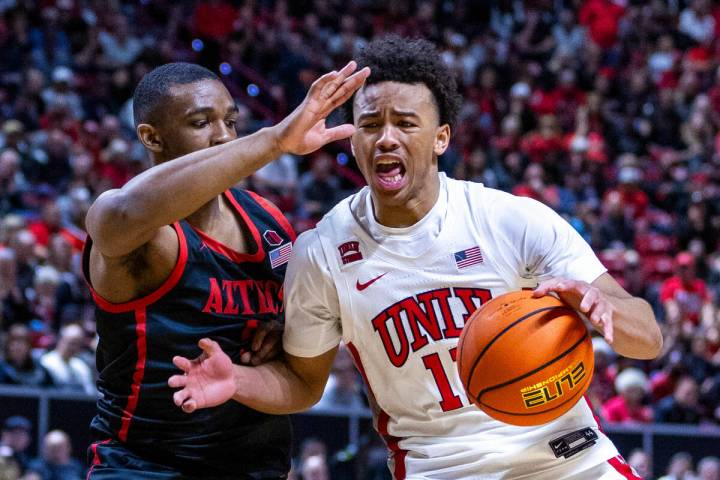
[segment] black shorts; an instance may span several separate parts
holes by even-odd
[[[106,440],[91,444],[88,450],[88,462],[91,467],[87,477],[88,480],[125,480],[129,479],[146,480],[221,480],[256,479],[281,480],[286,479],[287,475],[278,476],[274,473],[266,475],[256,474],[250,476],[241,474],[229,476],[195,475],[189,475],[172,466],[156,462],[146,459],[129,449],[121,442],[114,440]]]

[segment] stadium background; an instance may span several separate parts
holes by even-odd
[[[30,431],[29,456],[41,456],[36,465],[58,462],[38,447],[49,428],[69,432],[73,456],[84,463],[88,421],[92,414],[94,323],[92,307],[79,273],[78,253],[84,237],[83,217],[90,203],[101,191],[119,186],[150,165],[133,132],[130,100],[134,86],[150,68],[169,61],[197,61],[219,74],[241,107],[237,130],[244,135],[279,119],[300,101],[311,82],[323,72],[343,65],[372,37],[389,32],[432,39],[456,73],[465,100],[449,152],[441,158],[441,169],[454,176],[539,199],[558,211],[588,240],[611,272],[631,292],[651,302],[664,331],[665,349],[657,361],[639,362],[615,357],[599,338],[595,342],[598,367],[589,395],[596,411],[627,460],[641,468],[644,459],[657,479],[673,468],[677,478],[719,478],[720,463],[707,456],[720,455],[720,139],[720,5],[709,0],[587,0],[409,1],[375,2],[367,0],[236,1],[0,0],[0,328],[3,346],[0,367],[0,421],[4,432]],[[384,449],[372,432],[360,386],[347,356],[341,354],[333,369],[331,385],[315,413],[296,417],[296,472],[304,478],[322,478],[327,463],[331,478],[385,478]],[[309,228],[337,201],[363,185],[345,142],[306,157],[285,156],[244,182],[279,205],[299,231]],[[74,378],[56,359],[72,357]]]

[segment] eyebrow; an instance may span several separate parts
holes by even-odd
[[[405,111],[401,110],[393,109],[393,114],[400,116],[404,116],[411,117],[420,118],[418,114],[416,112],[412,111]]]
[[[421,118],[418,114],[413,111],[398,110],[393,108],[392,111],[393,115],[407,117]],[[372,111],[368,111],[361,114],[358,118],[358,122],[368,118],[378,117],[379,113],[376,109]]]
[[[188,111],[185,115],[186,117],[190,117],[194,115],[201,114],[206,114],[213,113],[214,109],[211,107],[200,107]],[[240,111],[237,105],[233,104],[232,106],[228,108],[227,113],[231,113],[236,114]]]

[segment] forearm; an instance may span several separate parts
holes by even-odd
[[[661,351],[663,342],[662,335],[651,307],[645,300],[637,297],[619,297],[608,295],[608,297],[615,308],[613,319],[613,349],[619,354],[629,358],[644,359],[655,359]]]
[[[107,249],[119,254],[128,253],[148,241],[156,229],[186,217],[254,171],[276,158],[280,153],[276,140],[276,126],[259,131],[249,136],[189,154],[154,167],[138,175],[120,189],[110,192],[99,199],[88,214],[88,228],[90,234],[102,250],[104,238],[116,243],[120,237],[124,243],[109,245]]]
[[[280,360],[253,367],[234,365],[234,376],[236,389],[233,399],[253,409],[270,414],[287,414],[305,411],[319,401],[322,391],[317,392],[307,383],[290,369],[284,361]]]

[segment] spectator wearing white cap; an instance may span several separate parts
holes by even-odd
[[[610,423],[648,423],[652,421],[653,417],[652,410],[649,406],[643,405],[644,398],[649,389],[649,385],[648,378],[642,370],[632,367],[626,369],[619,373],[615,380],[615,387],[618,395],[607,401],[602,407],[602,415],[605,420]]]

